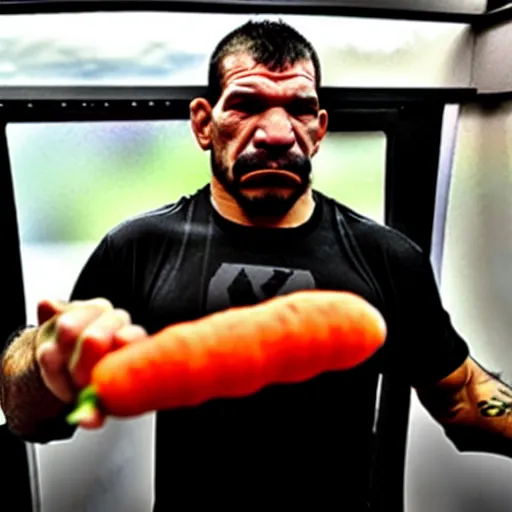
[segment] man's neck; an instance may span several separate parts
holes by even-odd
[[[247,226],[263,228],[290,228],[297,227],[305,223],[309,220],[313,213],[315,206],[311,187],[301,196],[293,206],[284,216],[276,217],[263,217],[253,218],[248,216],[233,197],[229,194],[217,179],[214,176],[211,181],[211,201],[214,208],[221,216],[234,223]]]

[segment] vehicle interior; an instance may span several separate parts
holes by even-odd
[[[49,296],[66,299],[85,260],[104,233],[125,218],[194,192],[209,178],[208,159],[197,150],[189,126],[189,103],[206,89],[208,52],[224,34],[250,18],[282,18],[303,33],[318,50],[325,74],[319,97],[330,118],[329,132],[316,163],[314,186],[364,214],[405,234],[430,254],[442,298],[457,330],[468,341],[473,355],[485,366],[512,381],[512,314],[512,161],[512,2],[497,0],[219,0],[215,1],[127,0],[1,0],[0,7],[0,207],[3,256],[2,279],[9,293],[0,322],[2,344],[18,326],[36,323],[36,301]],[[491,454],[459,454],[420,405],[411,387],[389,375],[381,375],[376,395],[370,501],[372,512],[503,512],[510,511],[512,462]],[[149,415],[129,421],[112,421],[98,432],[78,432],[72,440],[41,445],[23,443],[0,424],[0,447],[6,470],[0,486],[19,512],[145,512],[152,508],[154,417]]]

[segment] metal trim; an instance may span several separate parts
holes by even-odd
[[[208,94],[206,85],[190,86],[36,86],[0,86],[0,101],[19,101],[30,100],[37,101],[86,100],[114,100],[118,101],[145,100],[189,100],[195,97]],[[321,86],[319,93],[321,100],[328,101],[337,100],[341,102],[352,101],[370,102],[381,101],[415,101],[419,100],[466,101],[474,99],[477,94],[477,89],[472,87],[454,88],[443,87],[435,88],[405,88],[401,87],[391,88]]]
[[[460,23],[473,23],[484,14],[465,11],[439,11],[398,7],[383,7],[380,1],[377,7],[371,6],[361,7],[359,2],[347,0],[283,0],[279,1],[265,0],[217,0],[213,1],[197,0],[80,0],[73,1],[59,0],[5,0],[0,3],[0,15],[84,12],[127,11],[169,11],[180,12],[270,14],[295,14],[345,16],[400,19]]]
[[[431,251],[431,261],[438,288],[441,284],[442,270],[442,264],[444,251],[446,223],[450,190],[455,149],[457,138],[460,109],[460,105],[446,105],[444,110],[441,137],[438,173],[433,220]]]
[[[487,29],[501,24],[512,20],[512,4],[507,4],[507,5],[488,12],[481,16],[476,18],[472,24],[475,30],[479,31]]]
[[[4,87],[0,87],[0,114],[6,122],[48,122],[94,120],[152,120],[189,119],[189,103],[195,97],[208,95],[206,86],[142,87],[97,87],[85,86],[65,87],[61,86],[53,87]],[[430,89],[385,88],[381,89],[330,87],[321,87],[319,94],[322,107],[330,111],[353,109],[359,112],[406,105],[418,102],[447,103],[464,103],[478,98],[476,89],[469,88],[455,89],[450,88]]]

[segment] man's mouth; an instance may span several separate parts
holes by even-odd
[[[288,187],[295,186],[302,183],[301,177],[297,174],[290,171],[277,169],[259,169],[261,170],[252,171],[245,174],[240,177],[240,184],[245,187],[255,188],[266,187]]]

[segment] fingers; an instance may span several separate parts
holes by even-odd
[[[75,301],[69,304],[68,308],[55,319],[55,328],[54,339],[59,345],[64,353],[70,357],[74,351],[77,340],[81,337],[86,329],[91,328],[96,321],[104,314],[112,311],[113,307],[111,303],[104,299],[95,299],[88,301]]]
[[[142,326],[130,324],[125,326],[115,333],[113,337],[113,345],[115,349],[121,348],[129,344],[147,339],[148,335],[146,331]]]
[[[138,325],[126,324],[112,333],[112,337],[111,350],[115,350],[124,347],[131,343],[138,342],[147,339],[148,335],[145,329]],[[79,425],[82,428],[90,430],[102,428],[106,420],[106,416],[97,409],[93,409],[87,417],[80,420]],[[88,372],[90,378],[91,367],[88,369],[84,370],[87,375]],[[107,323],[106,317],[101,319]],[[75,374],[75,380],[78,378]]]
[[[77,387],[82,388],[89,384],[92,370],[96,363],[109,352],[115,349],[113,341],[115,333],[124,327],[130,325],[131,320],[130,316],[126,311],[119,309],[115,309],[103,313],[98,316],[82,330],[73,349],[68,365],[73,381]]]
[[[115,309],[107,299],[98,298],[93,300],[66,302],[45,300],[38,304],[38,317],[40,326],[36,340],[36,359],[39,365],[41,376],[48,389],[64,403],[71,403],[76,400],[79,391],[90,383],[92,370],[98,361],[110,352],[132,343],[147,339],[148,335],[144,328],[138,325],[132,325],[129,313],[121,309]],[[101,428],[106,418],[100,411],[94,411],[80,422],[80,426],[89,429]]]
[[[68,303],[62,301],[54,300],[45,300],[47,299],[40,301],[37,307],[37,313],[38,321],[39,325],[40,325],[49,320],[54,316],[64,311]]]
[[[93,409],[87,418],[80,420],[79,425],[82,428],[90,430],[95,429],[101,428],[104,424],[106,419],[104,415],[97,409]]]
[[[45,343],[36,348],[36,360],[39,366],[42,379],[47,388],[58,398],[65,403],[70,403],[75,399],[76,393],[76,389],[67,370],[67,360],[56,343]]]

